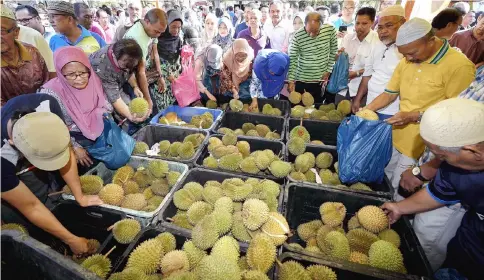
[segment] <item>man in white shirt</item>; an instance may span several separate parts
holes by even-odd
[[[343,100],[351,100],[356,96],[361,79],[364,71],[365,63],[374,47],[380,42],[377,33],[371,29],[373,23],[376,15],[376,9],[369,7],[364,7],[357,11],[356,18],[355,33],[348,34],[344,37],[341,51],[348,53],[350,65],[348,89],[342,90],[336,95],[335,100],[336,105]]]
[[[27,5],[20,5],[22,6],[17,6],[15,10],[17,21],[20,25],[24,26],[29,27],[38,31],[45,39],[49,44],[50,39],[55,33],[53,30],[49,31],[42,23],[39,12],[31,6]]]
[[[359,110],[360,105],[364,105],[363,99],[367,96],[366,104],[369,104],[384,91],[386,86],[390,79],[396,67],[403,56],[398,52],[398,48],[395,44],[397,33],[399,29],[405,22],[405,13],[403,7],[395,5],[387,8],[380,13],[378,28],[378,35],[381,42],[375,46],[366,63],[362,79],[359,86],[357,94],[352,103],[352,110],[355,114]],[[376,112],[382,121],[396,114],[399,110],[399,101],[398,97],[395,101],[386,107],[381,109]]]
[[[285,53],[287,53],[288,43],[290,33],[292,28],[288,26],[286,21],[282,18],[283,7],[282,3],[277,1],[270,4],[269,10],[271,21],[267,21],[264,26],[264,31],[269,37],[272,49],[275,49]]]

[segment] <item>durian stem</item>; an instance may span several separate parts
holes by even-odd
[[[300,126],[302,126],[303,120],[303,118],[301,118],[300,121]]]
[[[166,218],[166,220],[170,222],[174,222],[175,221],[171,218]]]
[[[276,259],[277,266],[278,265],[282,267],[282,263],[278,260],[280,259]]]
[[[106,258],[107,258],[110,253],[112,253],[112,251],[117,247],[115,246],[103,256]]]
[[[48,194],[48,197],[52,196],[66,193],[66,191],[56,191],[58,192],[53,192]]]
[[[111,226],[107,228],[107,231],[110,231],[114,228],[115,224],[111,225]]]

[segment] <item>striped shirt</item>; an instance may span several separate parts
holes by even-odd
[[[333,67],[337,50],[337,43],[336,32],[333,26],[326,24],[321,26],[319,34],[314,38],[309,35],[304,28],[301,29],[295,33],[289,53],[290,59],[290,64],[288,76],[288,81],[294,81],[313,82],[320,81],[325,72],[332,72]]]

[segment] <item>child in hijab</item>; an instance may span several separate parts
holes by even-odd
[[[232,45],[234,40],[233,37],[233,27],[229,19],[228,19],[224,17],[219,20],[218,25],[218,33],[214,39],[214,43],[220,46],[225,53]]]
[[[262,49],[258,54],[254,61],[254,66],[250,88],[252,102],[250,106],[250,110],[254,110],[258,108],[257,98],[279,99],[280,93],[283,87],[289,68],[289,56],[286,54],[274,49]]]
[[[199,91],[201,96],[202,102],[205,104],[207,100],[217,101],[217,96],[219,95],[220,81],[220,73],[222,65],[222,59],[223,51],[220,46],[215,44],[211,44],[198,57],[195,62],[195,69],[197,85]]]
[[[220,92],[225,96],[229,98],[242,99],[250,100],[250,83],[252,71],[252,63],[254,58],[254,54],[253,50],[245,39],[236,39],[230,49],[225,54],[223,58],[223,65],[221,75],[221,83]]]
[[[204,48],[213,43],[213,40],[217,34],[217,26],[218,20],[216,16],[212,13],[207,14],[204,24],[204,29],[202,32],[202,47],[205,47]]]

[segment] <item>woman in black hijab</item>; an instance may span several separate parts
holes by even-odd
[[[180,55],[183,44],[183,40],[181,34],[183,23],[182,15],[180,11],[176,10],[170,10],[168,13],[168,25],[166,31],[159,36],[157,46],[162,73],[166,83],[166,88],[164,92],[159,92],[157,83],[152,84],[150,87],[151,96],[154,101],[153,113],[155,114],[160,111],[173,104],[176,100],[172,92],[171,84],[178,76],[181,72]]]

